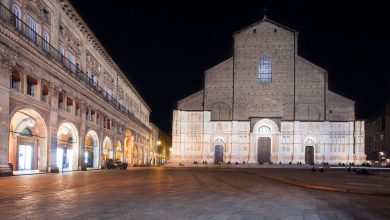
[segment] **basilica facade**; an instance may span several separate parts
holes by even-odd
[[[62,170],[98,169],[105,167],[110,159],[123,161],[133,165],[146,164],[156,160],[157,152],[153,152],[152,143],[152,129],[149,123],[150,108],[72,6],[67,0],[0,0],[0,11],[0,175],[8,175],[18,171],[55,172]]]
[[[327,71],[298,55],[298,33],[294,30],[271,20],[265,16],[261,21],[234,33],[234,56],[207,70],[204,74],[204,88],[178,102],[173,114],[172,143],[173,148],[171,157],[173,161],[182,162],[206,161],[210,163],[244,162],[249,163],[296,163],[311,164],[360,163],[366,160],[364,152],[364,121],[355,120],[354,101],[328,90],[328,75]]]

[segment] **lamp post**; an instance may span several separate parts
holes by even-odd
[[[379,155],[378,162],[380,166],[381,164],[382,157],[384,154],[384,152],[378,152],[378,157]]]

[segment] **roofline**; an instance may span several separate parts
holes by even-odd
[[[244,28],[238,30],[233,33],[233,35],[237,34],[241,32],[254,26],[266,21],[278,26],[282,27],[283,28],[295,33],[298,33],[298,31],[296,30],[281,24],[276,22],[272,20],[267,18],[267,16],[264,16],[263,19],[255,23]]]
[[[229,58],[224,60],[213,66],[204,71],[204,73],[207,73],[213,69],[221,65],[222,65],[227,62],[233,59],[233,56],[229,57]]]
[[[64,11],[64,7],[69,9],[68,13],[73,11],[73,14],[67,13],[66,14],[70,19],[76,22],[76,26],[79,26],[81,34],[86,34],[92,36],[92,38],[96,41],[92,43],[91,42],[92,46],[98,47],[97,51],[101,53],[104,59],[105,58],[107,62],[117,73],[121,75],[124,80],[130,87],[137,96],[150,112],[152,112],[152,111],[150,107],[138,92],[129,80],[121,69],[116,63],[107,51],[93,32],[86,23],[78,12],[69,1],[70,0],[60,0],[60,3],[63,3],[62,8]],[[84,28],[84,31],[81,29]],[[76,18],[73,17],[78,17]]]
[[[178,101],[177,100],[177,104],[181,102],[186,101],[186,100],[191,98],[194,97],[200,93],[203,93],[204,89],[201,90],[196,92],[195,92],[185,97]]]

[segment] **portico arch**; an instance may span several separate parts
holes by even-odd
[[[102,155],[103,161],[105,161],[109,159],[113,159],[113,148],[112,143],[109,137],[106,136],[103,141],[103,150]]]
[[[86,166],[91,168],[98,169],[99,167],[99,162],[100,148],[99,139],[97,133],[93,130],[89,130],[86,135],[85,140],[85,155],[84,157]]]
[[[253,138],[254,136],[253,144],[254,154],[253,156],[255,160],[259,163],[269,163],[273,161],[272,155],[273,149],[272,151],[273,147],[276,147],[277,136],[279,132],[278,131],[278,127],[275,122],[269,119],[263,119],[261,120],[260,120],[254,125],[253,130]]]
[[[131,153],[133,149],[134,138],[130,130],[127,129],[125,134],[124,147],[124,162],[129,163],[131,163],[132,159],[132,153]]]
[[[79,159],[79,147],[78,132],[76,128],[72,123],[68,122],[63,122],[59,127],[57,134],[57,165],[59,169],[68,170],[78,170],[79,162],[78,157]]]
[[[316,138],[310,136],[304,139],[304,144],[305,160],[305,164],[307,164],[314,165],[315,159],[315,153],[314,151],[316,147],[317,142]]]
[[[9,162],[13,164],[13,171],[24,171],[35,170],[46,171],[47,165],[47,127],[44,119],[38,111],[30,108],[24,108],[16,111],[12,116],[10,122],[9,147],[8,156]]]
[[[223,163],[224,159],[224,145],[225,141],[224,141],[223,137],[215,137],[214,140],[214,164]]]
[[[119,161],[123,161],[123,153],[121,144],[119,140],[118,140],[116,144],[115,153],[115,159]]]

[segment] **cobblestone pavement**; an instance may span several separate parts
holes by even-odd
[[[386,197],[366,196],[354,194],[340,193],[306,189],[266,179],[258,175],[234,169],[209,169],[183,168],[136,168],[138,169],[101,171],[73,172],[61,174],[42,174],[0,178],[0,220],[13,219],[343,219],[390,219],[390,199]]]

